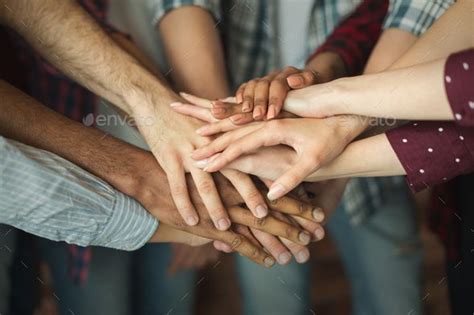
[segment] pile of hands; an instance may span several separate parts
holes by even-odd
[[[189,245],[198,246],[214,240],[213,244],[216,249],[226,252],[236,251],[259,264],[270,267],[276,262],[283,265],[289,263],[293,257],[301,264],[309,259],[308,243],[324,238],[323,222],[337,206],[346,186],[347,180],[334,180],[317,183],[303,183],[306,177],[337,157],[352,139],[338,117],[318,118],[303,118],[314,114],[309,108],[303,94],[296,90],[318,83],[318,74],[308,70],[300,70],[290,67],[262,78],[258,78],[242,84],[234,97],[213,101],[182,93],[182,100],[170,103],[170,109],[188,117],[184,121],[174,118],[162,122],[177,133],[153,138],[144,127],[140,128],[153,153],[166,173],[169,183],[169,192],[178,211],[168,211],[165,218],[158,216],[165,224],[184,232],[181,242]],[[163,226],[159,234],[167,233]],[[179,267],[171,267],[175,272]],[[156,203],[150,202],[151,208]]]

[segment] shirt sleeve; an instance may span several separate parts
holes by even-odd
[[[338,54],[343,60],[349,75],[356,75],[362,71],[372,50],[376,43],[382,31],[382,24],[387,12],[388,4],[388,0],[366,0],[361,3],[352,14],[343,21],[333,32],[327,39],[308,59],[308,61],[320,53],[329,51]]]
[[[444,76],[445,90],[456,121],[460,125],[474,127],[474,49],[469,49],[464,51],[450,55],[445,65]]]
[[[157,25],[165,15],[175,9],[186,6],[198,6],[210,12],[213,16],[216,21],[219,21],[221,18],[221,11],[220,0],[146,0],[147,8],[151,12],[153,12],[152,24]]]
[[[36,235],[56,241],[62,241],[83,246],[95,245],[125,250],[135,250],[144,245],[152,236],[158,225],[158,221],[152,216],[136,201],[115,190],[105,182],[66,160],[51,153],[0,137],[0,222],[10,225]]]
[[[384,29],[393,28],[404,30],[416,36],[420,36],[456,1],[452,0],[390,0],[390,4],[387,16],[384,22],[383,27]]]
[[[398,158],[406,171],[407,176],[407,180],[411,189],[415,192],[419,191],[431,186],[445,182],[459,175],[469,173],[474,171],[474,128],[470,127],[459,126],[452,122],[428,122],[414,122],[387,132],[387,137]]]

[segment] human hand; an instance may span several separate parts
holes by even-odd
[[[227,133],[218,138],[208,145],[195,151],[192,156],[207,172],[214,172],[224,167],[241,155],[252,152],[263,146],[273,146],[283,144],[292,147],[295,151],[298,157],[291,167],[274,181],[267,196],[271,200],[277,199],[292,190],[310,174],[339,155],[346,146],[353,138],[354,134],[351,126],[353,122],[349,119],[342,116],[325,119],[286,119],[256,123]]]
[[[257,263],[271,265],[275,261],[259,247],[250,242],[247,238],[231,229],[226,231],[222,231],[215,229],[192,181],[188,176],[188,182],[193,202],[201,218],[199,224],[195,226],[186,225],[180,215],[176,212],[175,207],[171,199],[169,187],[163,179],[164,173],[150,155],[144,151],[137,163],[141,168],[135,168],[133,175],[138,181],[132,194],[141,204],[162,222],[174,228],[206,238],[221,241],[229,245],[243,255],[248,257]],[[288,239],[299,245],[306,245],[311,238],[310,234],[301,228],[282,221],[270,215],[262,219],[255,218],[250,211],[237,206],[243,202],[242,198],[228,182],[222,176],[216,175],[218,186],[233,223],[240,224]],[[269,205],[271,209],[303,218],[314,222],[320,215],[320,209],[313,209],[311,205],[286,197]]]
[[[195,182],[203,201],[207,208],[216,227],[221,230],[226,230],[230,225],[229,217],[226,212],[212,177],[195,166],[195,162],[190,158],[191,152],[200,145],[209,143],[210,139],[198,135],[193,131],[203,124],[197,120],[192,118],[179,116],[172,112],[167,105],[167,111],[160,112],[160,116],[156,115],[149,122],[145,119],[135,119],[152,152],[165,171],[170,184],[173,199],[181,215],[188,225],[197,224],[199,218],[189,196],[189,192],[185,180],[185,172],[190,172]],[[263,197],[254,186],[250,178],[245,179],[234,171],[229,170],[222,172],[242,194],[247,205],[254,215],[260,218],[265,216],[269,211]],[[151,117],[150,112],[146,112],[148,116],[144,115],[143,117]]]
[[[253,112],[252,116],[255,120],[270,119],[277,117],[281,110],[288,91],[303,88],[318,83],[318,73],[311,70],[301,70],[294,67],[287,67],[280,71],[273,72],[261,78],[256,78],[241,84],[236,93],[236,99],[237,103],[242,103],[242,109],[244,113]]]

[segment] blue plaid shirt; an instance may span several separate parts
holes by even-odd
[[[187,5],[194,5],[199,6],[211,12],[216,20],[216,25],[221,32],[226,53],[226,61],[231,84],[231,89],[235,89],[239,84],[255,77],[260,77],[277,68],[279,63],[278,40],[278,7],[274,1],[258,0],[145,0],[153,14],[152,27],[156,26],[165,15],[172,10]],[[384,29],[393,28],[404,30],[418,36],[424,32],[453,4],[455,0],[390,0],[388,13],[383,25]],[[393,178],[356,178],[350,181],[346,189],[343,200],[346,210],[350,214],[352,223],[357,224],[381,206],[384,201],[384,194],[400,188],[405,185],[403,179],[399,177]],[[355,10],[362,0],[314,0],[308,27],[307,53],[308,55],[322,45],[339,24]]]

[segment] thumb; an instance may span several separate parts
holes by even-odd
[[[269,200],[274,200],[279,198],[283,196],[292,190],[305,180],[305,178],[315,170],[319,167],[313,163],[309,160],[304,158],[300,158],[295,165],[291,167],[288,171],[284,172],[271,186],[267,196]]]
[[[287,77],[287,82],[291,89],[298,89],[306,87],[317,83],[317,80],[316,73],[310,70],[305,70],[297,74],[293,74]]]

